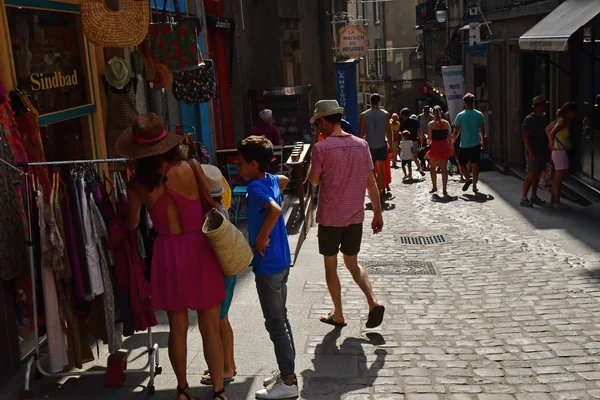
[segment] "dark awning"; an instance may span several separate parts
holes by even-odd
[[[537,24],[523,35],[519,40],[519,45],[522,50],[553,51],[566,51],[568,48],[568,40],[573,34],[600,13],[600,0],[568,0],[560,5]]]

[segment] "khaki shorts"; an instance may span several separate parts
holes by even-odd
[[[359,253],[361,245],[363,229],[363,224],[359,223],[343,227],[334,227],[319,225],[318,228],[318,233],[319,253],[325,256],[335,256],[341,251],[343,255],[352,256],[356,255]]]

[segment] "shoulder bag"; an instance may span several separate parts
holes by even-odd
[[[86,36],[91,42],[97,45],[105,47],[131,47],[136,46],[144,40],[148,32],[148,27],[150,20],[149,5],[149,1],[139,0],[123,0],[121,9],[117,11],[113,11],[107,8],[103,0],[82,0],[80,6],[83,29]]]
[[[177,101],[187,104],[198,104],[208,102],[216,97],[216,89],[214,65],[212,60],[204,60],[197,69],[174,73],[174,78],[172,90],[173,95]]]

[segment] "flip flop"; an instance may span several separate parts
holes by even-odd
[[[366,325],[366,328],[370,329],[378,327],[382,323],[385,310],[385,307],[381,305],[377,305],[379,306],[375,306],[369,313],[368,318]]]
[[[468,179],[464,184],[462,188],[462,190],[463,192],[468,190],[468,189],[471,185],[472,184],[472,180],[470,179]]]
[[[209,369],[205,369],[204,371],[204,375],[210,375],[210,371]],[[237,376],[238,373],[237,368],[234,372],[234,377]]]
[[[212,385],[212,380],[210,377],[210,372],[207,368],[207,370],[205,370],[205,375],[209,377],[208,379],[202,378],[201,380],[201,384],[206,385]],[[237,375],[237,371],[238,370],[234,371],[234,376],[230,378],[224,378],[223,380],[223,384],[226,384],[234,382],[235,378]]]
[[[326,316],[328,317],[321,317],[320,321],[326,324],[338,327],[343,327],[347,326],[347,323],[343,322],[344,323],[335,322],[333,318],[333,314],[331,313],[330,313]]]

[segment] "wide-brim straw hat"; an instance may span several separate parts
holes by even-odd
[[[207,164],[202,164],[201,166],[205,175],[207,179],[209,189],[211,197],[218,197],[225,193],[227,189],[223,183],[223,176],[221,170],[217,167],[213,165]]]
[[[311,118],[310,123],[313,124],[319,119],[325,117],[337,114],[344,114],[344,108],[339,106],[338,100],[321,100],[316,103],[313,117]]]
[[[117,89],[122,89],[130,82],[131,78],[131,71],[130,67],[127,62],[123,59],[119,57],[113,57],[107,64],[105,74],[105,78],[108,84],[113,87]]]
[[[125,130],[121,133],[117,140],[116,147],[118,153],[123,157],[133,159],[145,158],[163,154],[177,146],[183,141],[184,136],[166,132],[163,122],[159,116],[153,113],[138,115],[132,127]]]
[[[168,89],[172,86],[173,80],[173,74],[166,65],[159,63],[154,63],[155,74],[155,78],[153,81],[153,85],[155,89]]]

